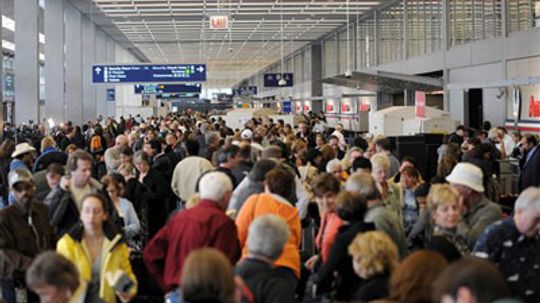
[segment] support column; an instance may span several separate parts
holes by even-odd
[[[415,90],[407,89],[405,89],[404,92],[404,106],[414,106],[415,104]]]
[[[102,30],[96,29],[96,37],[95,50],[96,58],[95,63],[100,64],[107,63],[106,58],[106,35]],[[106,98],[106,90],[107,86],[104,84],[95,84],[96,88],[95,92],[96,96],[96,117],[100,115],[105,116],[107,115]]]
[[[108,36],[107,37],[106,50],[107,58],[106,58],[108,63],[112,64],[116,63],[116,55],[115,57],[116,49],[116,42],[113,40]],[[104,114],[104,118],[109,117],[114,117],[116,112],[116,101],[107,101],[106,99],[106,105],[107,111],[105,116]],[[116,91],[116,85],[109,85],[108,88],[111,89],[115,89]]]
[[[64,19],[64,0],[46,0],[44,14],[44,29],[46,38],[45,49],[45,118],[51,118],[57,123],[65,121],[64,103]]]
[[[65,47],[66,51],[66,71],[65,75],[66,81],[65,101],[66,111],[66,119],[73,122],[75,124],[81,124],[82,120],[82,50],[81,46],[82,42],[81,35],[81,12],[75,8],[70,4],[66,3],[65,8],[65,39],[67,42]]]
[[[84,123],[97,117],[96,112],[95,88],[92,82],[92,74],[91,69],[96,57],[95,50],[96,35],[95,34],[95,24],[87,17],[83,17],[82,20],[82,91],[83,95],[82,104],[83,111],[82,118]]]
[[[310,77],[311,81],[311,96],[323,96],[323,85],[321,80],[323,75],[322,72],[323,65],[323,61],[322,48],[320,43],[315,43],[310,46],[311,58],[310,62],[311,68],[310,67],[311,73]]]
[[[15,123],[27,122],[32,119],[35,123],[39,123],[39,75],[38,46],[38,0],[26,0],[24,1],[14,1],[14,14],[16,25],[16,30],[14,34],[14,39],[16,48],[15,53],[14,65],[15,77]]]

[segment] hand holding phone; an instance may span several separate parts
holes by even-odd
[[[113,272],[108,272],[105,274],[108,283],[117,293],[121,298],[126,298],[130,297],[130,293],[135,285],[135,282],[123,271],[119,269]]]

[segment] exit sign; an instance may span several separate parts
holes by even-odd
[[[214,16],[210,16],[210,29],[213,30],[217,30],[228,29],[229,27],[229,16],[225,15],[212,15]]]

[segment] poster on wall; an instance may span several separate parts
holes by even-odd
[[[417,118],[425,118],[426,95],[424,91],[416,91],[415,94],[415,113]]]
[[[518,86],[508,89],[513,93],[508,97],[507,118],[513,120],[516,118],[519,120],[523,120],[536,121],[540,122],[540,85],[529,85],[527,86]]]
[[[115,100],[115,89],[113,88],[111,89],[107,89],[106,92],[106,100],[110,102],[114,102]]]

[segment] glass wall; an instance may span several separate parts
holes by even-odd
[[[540,0],[507,0],[508,6],[508,19],[509,33],[521,31],[534,27],[540,27]]]
[[[376,65],[376,61],[375,44],[375,16],[371,15],[361,23],[357,25],[357,60],[359,67],[359,69],[363,68],[367,68]]]
[[[437,52],[442,49],[442,5],[442,1],[420,0],[414,1],[407,1],[406,13],[407,49],[407,57],[412,57]]]
[[[378,16],[378,24],[379,62],[382,64],[394,61],[400,60],[403,58],[404,38],[404,19],[403,2],[398,2],[398,3],[380,12]]]
[[[333,76],[337,74],[337,50],[335,36],[333,35],[324,41],[323,47],[324,57],[324,65],[323,76],[326,77]]]

